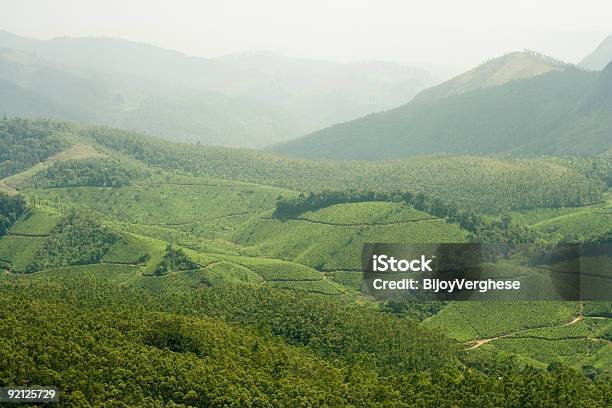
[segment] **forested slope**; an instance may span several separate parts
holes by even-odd
[[[491,376],[466,368],[453,359],[451,349],[439,336],[392,317],[382,318],[362,308],[346,308],[328,301],[302,299],[298,301],[281,293],[228,289],[175,297],[122,288],[99,280],[68,275],[59,276],[0,281],[1,335],[4,382],[20,381],[24,368],[31,384],[52,383],[61,388],[63,405],[130,406],[252,406],[281,407],[299,404],[305,406],[405,407],[420,406],[440,407],[477,404],[484,407],[515,407],[529,403],[538,406],[607,406],[610,402],[610,383],[591,382],[572,370],[558,365],[545,372],[500,365]],[[33,359],[33,349],[42,357]],[[392,351],[392,355],[380,354],[384,350]]]
[[[276,186],[298,191],[347,190],[396,191],[424,192],[448,202],[485,212],[495,213],[508,209],[523,209],[540,207],[575,206],[600,201],[603,188],[600,180],[585,177],[585,167],[589,166],[588,161],[582,166],[575,166],[572,162],[549,158],[511,158],[438,155],[382,162],[349,162],[315,161],[287,158],[255,151],[205,147],[180,144],[172,144],[140,135],[106,128],[88,128],[79,130],[79,134],[103,146],[123,153],[154,166],[217,178],[237,180]]]
[[[287,406],[298,400],[306,406],[452,406],[451,401],[468,406],[521,406],[536,401],[536,406],[606,406],[610,404],[608,304],[512,303],[380,302],[361,292],[360,253],[363,242],[442,242],[555,243],[566,240],[605,239],[608,204],[602,192],[610,180],[610,164],[605,157],[528,158],[434,156],[378,163],[307,161],[252,151],[174,144],[131,132],[53,122],[4,119],[5,143],[15,150],[57,139],[59,152],[42,150],[39,155],[14,162],[3,182],[18,190],[18,198],[6,198],[6,231],[0,241],[0,341],[7,365],[0,367],[1,378],[59,384],[69,405],[85,400],[93,406],[113,398],[113,406]],[[522,275],[531,271],[517,260],[488,265]],[[576,217],[590,235],[569,226],[566,217]]]
[[[606,152],[612,145],[612,138],[609,131],[612,111],[608,102],[612,91],[608,81],[612,74],[612,65],[602,72],[585,72],[573,67],[551,72],[531,78],[513,81],[497,86],[424,102],[414,101],[395,109],[371,115],[324,129],[273,148],[276,152],[305,158],[378,160],[445,152],[455,154],[482,154],[503,153],[529,155],[550,154],[554,155],[577,154],[588,155]]]

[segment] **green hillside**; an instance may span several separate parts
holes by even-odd
[[[200,292],[195,296],[152,295],[147,291],[125,288],[76,272],[0,282],[0,305],[4,318],[0,320],[4,377],[7,382],[19,381],[24,367],[33,383],[53,382],[60,387],[66,405],[101,404],[107,401],[128,406],[223,406],[233,404],[244,406],[254,401],[263,406],[292,406],[298,400],[303,406],[343,406],[370,407],[407,406],[406,399],[425,407],[437,407],[450,400],[467,406],[478,400],[489,401],[491,406],[517,406],[523,401],[540,401],[543,406],[573,406],[572,401],[603,407],[609,400],[608,389],[603,382],[592,383],[571,369],[559,366],[547,372],[530,369],[504,372],[499,378],[463,368],[452,356],[452,346],[435,334],[412,323],[378,315],[366,308],[347,307],[330,300],[314,299],[297,300],[280,293],[231,288]],[[48,360],[32,360],[32,350],[44,350]],[[388,356],[376,350],[387,350],[393,354]]]
[[[612,230],[612,197],[608,191],[605,203],[597,205],[582,207],[573,207],[553,209],[542,209],[513,213],[512,216],[515,221],[526,225],[552,238],[557,240],[561,239],[566,240],[581,241],[596,238],[604,235]]]
[[[83,137],[106,148],[118,151],[148,164],[168,170],[186,172],[193,175],[250,182],[305,192],[329,190],[400,191],[421,192],[461,206],[489,213],[497,213],[504,210],[583,205],[601,201],[602,186],[599,181],[585,177],[585,165],[576,166],[574,162],[550,158],[510,158],[438,155],[380,162],[316,161],[288,158],[256,151],[205,147],[182,144],[172,144],[137,134],[102,128],[89,128],[77,132]]]
[[[405,243],[438,242],[464,242],[468,234],[459,227],[425,213],[409,208],[404,208],[398,204],[365,202],[350,204],[339,204],[320,210],[306,213],[295,219],[283,220],[273,219],[270,213],[265,213],[243,224],[231,239],[245,248],[246,253],[288,259],[325,271],[361,271],[361,251],[364,243],[371,242]]]
[[[548,157],[538,158],[512,158],[438,155],[382,162],[347,162],[315,161],[287,158],[251,150],[217,148],[171,143],[140,134],[104,128],[69,125],[64,122],[34,121],[7,118],[0,121],[7,134],[0,140],[7,152],[0,162],[1,177],[0,188],[8,191],[35,186],[52,187],[67,185],[111,186],[128,177],[157,176],[162,171],[192,176],[225,180],[232,180],[302,192],[357,190],[362,191],[398,191],[416,193],[421,192],[449,203],[486,213],[498,213],[508,210],[524,210],[545,207],[578,206],[600,202],[603,189],[600,179],[608,182],[607,170],[593,170],[590,159],[562,160]],[[74,159],[93,159],[87,162],[55,163]],[[184,187],[198,183],[188,181]],[[26,144],[33,144],[31,149],[25,149]],[[285,194],[278,189],[277,195]]]
[[[551,72],[527,79],[513,81],[497,86],[425,102],[414,101],[395,109],[371,115],[324,129],[273,148],[277,152],[293,156],[321,159],[343,159],[378,160],[437,153],[468,154],[490,154],[494,153],[519,154],[530,156],[543,154],[558,155],[578,154],[589,155],[606,152],[612,145],[609,131],[612,115],[609,86],[612,70],[612,66],[602,72],[586,72],[572,67]]]
[[[609,176],[606,158],[555,157],[519,158],[438,155],[386,162],[334,162],[293,159],[260,152],[171,143],[139,134],[111,129],[8,118],[1,120],[0,140],[12,153],[0,163],[6,169],[1,182],[17,196],[0,195],[0,310],[0,360],[9,362],[0,370],[8,384],[24,377],[23,366],[30,381],[58,384],[73,406],[83,399],[94,405],[112,398],[119,406],[292,406],[297,399],[303,406],[446,406],[449,398],[466,406],[520,406],[537,399],[541,406],[572,406],[571,400],[602,407],[610,404],[609,302],[381,302],[362,292],[361,251],[365,242],[423,243],[481,241],[533,243],[596,238],[610,232],[608,195],[603,192]],[[537,288],[551,272],[526,265],[520,258],[488,264],[489,272],[508,271]],[[18,154],[31,145],[35,154]]]

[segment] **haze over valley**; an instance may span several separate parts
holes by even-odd
[[[226,1],[70,1],[0,0],[0,159],[0,387],[55,387],[59,407],[225,408],[230,407],[426,408],[608,407],[612,405],[612,52],[609,2],[542,1],[451,1],[407,2],[398,0]],[[399,271],[382,276],[383,286],[373,287],[368,264],[388,259],[385,248],[400,248]],[[422,273],[415,264],[431,266],[436,288],[429,294]]]

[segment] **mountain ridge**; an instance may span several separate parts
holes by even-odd
[[[275,152],[296,157],[343,160],[369,160],[392,159],[427,154],[445,153],[456,154],[524,154],[528,155],[551,154],[595,154],[605,152],[612,144],[609,130],[612,125],[612,111],[608,102],[612,88],[606,85],[610,72],[588,72],[569,65],[536,76],[510,81],[500,85],[470,90],[466,92],[427,100],[417,97],[412,101],[400,107],[329,127],[271,148]]]
[[[74,94],[67,98],[59,90],[50,95],[48,91],[62,81],[43,75],[29,77],[22,64],[14,69],[15,61],[5,60],[3,69],[8,69],[12,77],[0,67],[0,77],[13,82],[32,93],[64,105],[70,105],[75,109],[63,109],[68,113],[54,116],[63,119],[83,121],[160,134],[168,139],[234,147],[259,147],[287,140],[333,124],[399,105],[409,100],[420,90],[432,84],[435,80],[426,71],[389,63],[343,63],[292,58],[258,53],[210,59],[190,56],[180,52],[122,39],[89,37],[77,38],[62,37],[50,40],[35,40],[0,31],[0,48],[11,49],[31,55],[29,69],[51,68],[55,74],[61,72]],[[26,116],[38,116],[39,110],[14,112],[5,108],[8,112]],[[74,95],[92,95],[91,89],[98,89],[97,98],[82,99]],[[11,104],[8,100],[0,100],[0,114],[4,105]],[[83,84],[74,86],[77,77]],[[25,86],[24,83],[37,83],[37,86]]]
[[[583,59],[578,65],[586,69],[598,71],[604,69],[612,60],[612,34],[611,34],[603,40],[594,51]]]

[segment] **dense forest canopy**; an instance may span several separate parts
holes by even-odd
[[[515,368],[510,360],[489,366],[492,376],[464,366],[447,353],[442,340],[396,318],[370,316],[366,309],[344,307],[315,299],[296,299],[277,292],[254,293],[249,289],[230,288],[182,296],[156,295],[111,285],[99,279],[55,275],[52,282],[42,279],[0,284],[2,313],[0,339],[7,346],[1,348],[3,381],[11,383],[19,380],[24,369],[28,371],[29,384],[52,383],[60,386],[65,406],[134,406],[283,407],[287,406],[424,407],[471,406],[476,402],[482,407],[551,406],[577,407],[610,405],[611,401],[610,382],[592,382],[571,369],[557,364],[544,371]],[[31,360],[31,349],[44,350],[45,364]],[[370,355],[383,350],[396,351],[395,355]],[[31,344],[28,352],[22,344]]]
[[[130,162],[107,158],[98,158],[96,159],[72,160],[57,162],[39,173],[31,180],[29,184],[35,187],[67,187],[84,186],[107,187],[121,187],[129,185],[139,179],[146,178],[149,174],[147,169]]]
[[[26,169],[67,147],[68,143],[59,134],[67,125],[58,122],[43,120],[32,120],[13,118],[9,119],[5,117],[0,120],[0,179]]]
[[[20,196],[14,197],[10,197],[6,194],[0,191],[0,237],[4,235],[13,223],[27,211],[27,207],[24,199]]]
[[[360,292],[359,255],[363,241],[383,237],[391,242],[475,242],[510,244],[541,242],[553,245],[566,238],[597,243],[608,241],[610,160],[606,156],[521,158],[438,155],[377,163],[314,161],[286,158],[267,153],[171,143],[131,132],[45,121],[6,119],[2,121],[7,146],[15,149],[47,139],[58,142],[53,149],[14,163],[3,180],[23,194],[0,198],[0,285],[0,384],[57,384],[65,406],[227,407],[342,406],[364,407],[461,406],[505,407],[608,406],[612,403],[606,350],[609,340],[609,304],[530,304],[517,307],[428,302],[418,304],[374,301]],[[504,259],[498,266],[523,275],[525,269]],[[528,342],[554,336],[541,353]],[[488,336],[501,336],[472,351],[467,349]],[[84,147],[92,155],[76,156],[74,146]],[[505,334],[543,331],[505,339]]]

